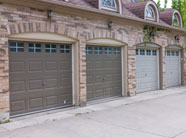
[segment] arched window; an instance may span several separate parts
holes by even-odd
[[[173,26],[177,26],[176,27],[180,26],[180,22],[179,17],[177,14],[174,14],[173,19]]]
[[[152,7],[150,6],[149,5],[146,9],[145,13],[146,12],[145,14],[146,18],[146,19],[155,20],[155,13]]]
[[[101,5],[102,3],[102,7],[110,8],[116,10],[116,4],[115,0],[102,0]]]

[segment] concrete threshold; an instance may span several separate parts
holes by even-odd
[[[104,100],[97,102],[92,102],[85,107],[73,107],[62,109],[55,110],[41,113],[29,115],[21,117],[11,119],[11,121],[10,123],[2,124],[0,126],[0,133],[3,132],[17,129],[27,127],[44,123],[50,121],[54,121],[69,118],[75,116],[79,116],[83,114],[91,113],[92,112],[96,112],[100,111],[107,110],[117,107],[144,101],[154,99],[160,97],[176,94],[186,92],[186,86],[177,86],[179,87],[175,87],[169,88],[165,90],[159,90],[148,92],[142,93],[137,95],[133,97],[122,97],[105,100]]]

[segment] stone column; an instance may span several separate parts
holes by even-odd
[[[0,18],[0,28],[1,32],[0,39],[0,122],[2,122],[9,119],[10,106],[9,103],[9,64],[8,47],[8,34],[6,24],[8,21],[2,18]]]
[[[183,50],[182,53],[182,84],[185,85],[186,85],[186,50]]]
[[[87,97],[86,81],[86,40],[82,37],[81,36],[79,43],[79,76],[80,82],[79,99],[80,97],[79,101],[79,105],[81,106],[85,106],[86,105]]]
[[[129,43],[128,48],[128,96],[132,96],[136,95],[136,47]]]
[[[166,52],[166,50],[165,46],[162,46],[160,50],[160,57],[159,55],[160,59],[159,62],[160,60],[160,89],[165,89],[166,87],[166,69],[165,58],[166,54],[165,56]]]

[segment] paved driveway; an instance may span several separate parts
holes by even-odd
[[[99,108],[99,104],[95,106],[92,106],[92,109],[88,109],[92,112],[77,113],[73,116],[71,116],[64,118],[48,121],[30,126],[3,131],[2,129],[6,129],[6,127],[0,127],[0,138],[186,138],[186,87],[182,87],[180,92],[148,99],[129,103],[130,104],[118,104],[115,106],[111,106],[111,102],[104,103],[104,109]],[[121,102],[128,99],[120,99]],[[170,89],[170,94],[171,92],[175,89]],[[144,94],[143,97],[148,96]]]

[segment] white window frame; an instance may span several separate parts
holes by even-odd
[[[148,5],[146,9],[145,10],[145,18],[149,20],[155,21],[156,19],[156,15],[154,9],[153,10],[152,6]],[[154,16],[155,17],[148,17],[147,14],[147,9],[149,8],[151,10]]]
[[[101,9],[103,9],[117,12],[117,8],[118,10],[116,0],[113,0],[115,4],[115,8],[106,6],[102,4],[102,0],[100,0]]]
[[[173,20],[173,26],[178,27],[181,25],[180,22],[179,15],[176,13],[174,13],[173,18],[172,22]],[[177,21],[177,25],[174,24],[174,20],[176,19]],[[175,19],[175,17],[176,17],[176,18]]]

